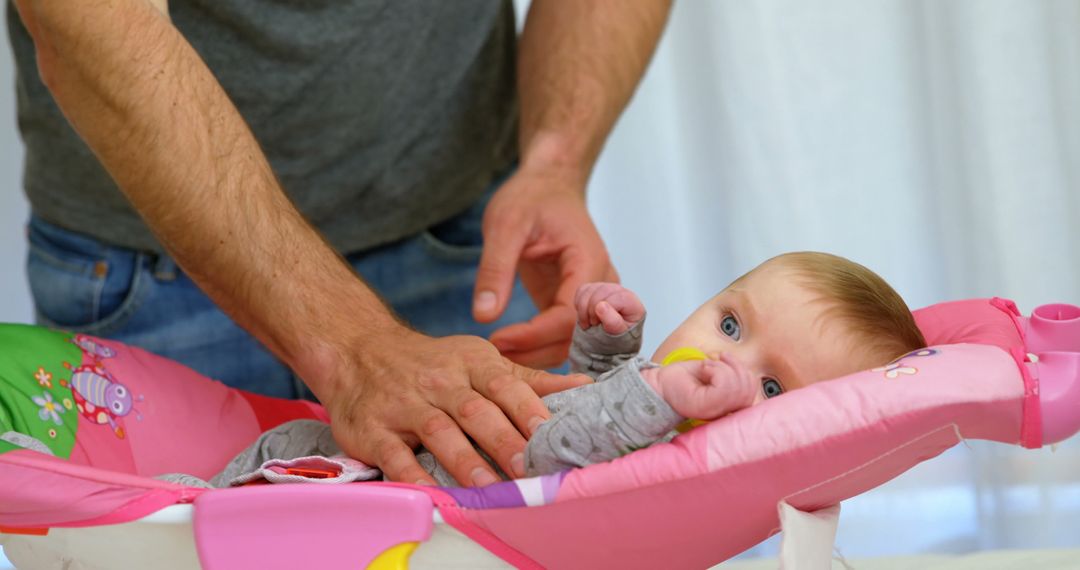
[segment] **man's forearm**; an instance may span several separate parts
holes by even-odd
[[[329,331],[359,330],[345,322],[362,322],[370,335],[382,328],[396,326],[392,316],[305,221],[283,193],[251,132],[199,56],[159,10],[165,3],[130,0],[62,2],[18,0],[19,12],[34,38],[42,76],[65,115],[181,266],[215,301],[300,373],[312,376],[332,352],[342,347],[321,346]],[[362,344],[356,337],[340,340],[354,347]]]
[[[532,160],[541,161],[544,166],[568,169],[587,177],[612,127],[633,93],[655,48],[670,10],[671,0],[644,0],[629,2],[618,0],[533,0],[522,35],[518,64],[518,84],[521,107],[520,147],[526,166]]]

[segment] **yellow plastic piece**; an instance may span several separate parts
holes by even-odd
[[[661,363],[662,367],[673,363],[697,360],[707,360],[707,355],[702,351],[693,347],[681,347],[674,350],[664,357]],[[684,433],[699,426],[707,424],[706,421],[695,419],[688,419],[674,428],[680,433]]]
[[[673,363],[696,360],[707,360],[707,355],[702,351],[693,347],[680,347],[671,352],[662,360],[661,365],[666,366]]]
[[[408,559],[418,546],[419,542],[404,542],[391,547],[384,551],[367,565],[367,570],[408,570]]]

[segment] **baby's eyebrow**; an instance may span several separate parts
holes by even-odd
[[[747,327],[753,329],[756,323],[758,312],[751,299],[744,289],[737,287],[733,287],[726,290],[730,295],[739,307],[739,315],[742,325]]]
[[[780,375],[778,379],[786,390],[794,389],[805,386],[805,382],[796,372],[797,368],[792,364],[790,358],[781,352],[772,355],[770,359],[770,364]]]

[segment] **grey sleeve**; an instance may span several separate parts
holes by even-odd
[[[552,408],[553,414],[551,419],[543,423],[527,444],[525,458],[527,475],[534,476],[611,460],[670,437],[673,429],[686,419],[675,412],[641,377],[641,369],[656,366],[642,359],[634,359],[605,374],[595,383],[559,393],[560,399]]]
[[[632,360],[641,351],[644,318],[622,334],[616,335],[607,334],[600,325],[584,329],[576,325],[569,354],[571,372],[584,373],[596,379],[600,375],[618,367],[625,362]]]
[[[257,470],[265,461],[272,459],[288,459],[316,455],[328,457],[340,453],[340,449],[334,441],[329,424],[313,420],[294,420],[280,425],[263,433],[257,440],[233,459],[223,471],[210,480],[210,485],[214,487],[228,487],[230,480],[242,474]]]
[[[0,440],[5,441],[11,444],[27,449],[39,452],[51,456],[55,455],[50,448],[41,441],[31,436],[18,432],[12,431],[8,431],[0,435]]]

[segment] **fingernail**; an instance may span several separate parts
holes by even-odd
[[[415,485],[431,486],[435,485],[431,482],[425,479],[419,479],[414,482]]]
[[[512,344],[505,341],[497,340],[493,340],[492,343],[500,352],[505,352],[513,350],[514,348]]]
[[[545,420],[538,416],[534,416],[529,420],[528,425],[530,435],[534,434],[538,428]]]
[[[511,462],[511,467],[515,474],[515,477],[524,477],[526,473],[524,463],[524,457],[523,453],[517,453],[512,457]]]
[[[488,313],[495,310],[496,302],[496,297],[494,293],[490,291],[482,291],[474,298],[474,310],[483,313]]]
[[[478,487],[490,485],[498,481],[498,479],[489,471],[481,467],[476,467],[470,474],[470,478],[474,486]]]

